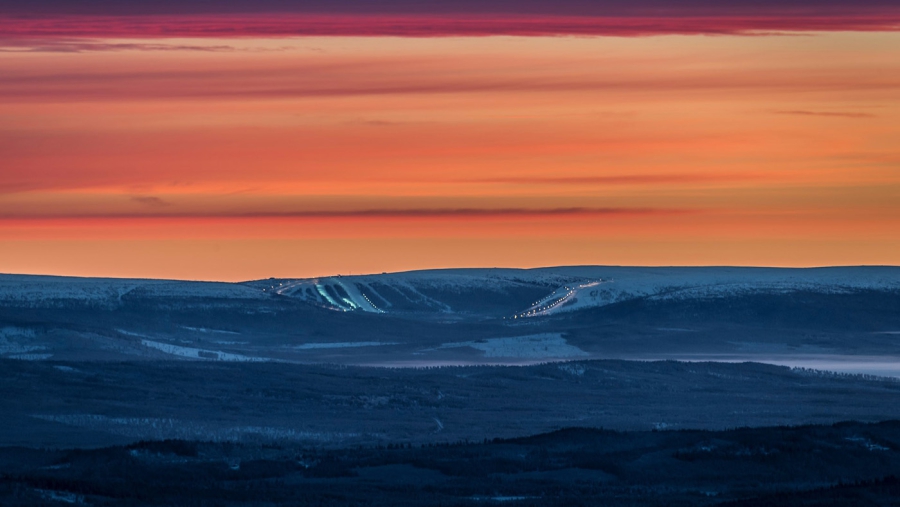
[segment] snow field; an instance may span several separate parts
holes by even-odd
[[[484,357],[507,358],[559,358],[588,356],[589,354],[577,347],[570,345],[561,335],[553,333],[540,334],[514,337],[494,338],[478,341],[459,342],[442,344],[439,348],[443,349],[452,348],[470,347],[484,352]]]

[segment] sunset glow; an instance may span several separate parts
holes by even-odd
[[[474,14],[428,18],[422,13],[379,14],[378,24],[350,16],[204,13],[107,16],[63,13],[43,18],[11,12],[0,20],[0,272],[228,280],[462,266],[524,267],[563,264],[806,265],[900,263],[900,40],[896,13],[872,8],[849,16],[719,15],[707,17],[599,19],[560,13],[543,24],[539,18]]]

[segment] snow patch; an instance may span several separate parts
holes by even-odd
[[[180,346],[143,339],[140,343],[147,347],[156,349],[168,354],[193,359],[220,361],[243,362],[262,362],[269,361],[271,359],[216,351]]]
[[[149,336],[147,335],[142,334],[128,331],[120,329],[116,329],[116,333],[117,332],[123,335],[135,337],[145,338],[149,338]]]
[[[321,349],[346,348],[381,346],[394,345],[399,344],[396,342],[345,342],[323,343],[306,343],[290,347],[293,349],[300,350]]]
[[[440,349],[469,347],[483,351],[485,357],[523,358],[555,358],[588,356],[589,354],[577,347],[571,345],[559,334],[545,333],[541,334],[514,337],[496,338],[474,341],[447,343],[440,345]]]
[[[33,330],[25,328],[21,328],[12,326],[7,326],[0,329],[0,339],[6,339],[16,337],[30,338],[34,338],[35,334]]]
[[[39,489],[34,490],[45,500],[53,501],[72,504],[84,504],[84,496],[73,493],[62,491]]]
[[[30,329],[7,326],[0,329],[0,356],[4,356],[15,359],[30,360],[39,360],[39,356],[45,356],[50,358],[51,354],[34,354],[34,352],[44,351],[48,347],[37,345],[28,345],[20,342],[33,339],[35,335],[34,331]]]
[[[580,364],[565,363],[558,366],[561,371],[565,372],[574,376],[583,376],[586,371],[585,365]]]
[[[11,359],[33,361],[38,361],[45,360],[51,358],[54,354],[16,354],[8,356]]]
[[[890,450],[890,448],[875,443],[868,439],[864,437],[858,436],[852,436],[850,437],[846,437],[845,440],[860,444],[868,450],[871,451],[886,451]]]
[[[213,333],[235,335],[240,335],[240,333],[235,332],[231,331],[211,329],[202,327],[179,326],[182,328],[191,331],[203,333]]]

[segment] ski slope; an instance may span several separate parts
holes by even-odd
[[[392,314],[481,315],[494,318],[523,319],[542,317],[636,299],[656,300],[729,297],[757,293],[785,293],[802,291],[837,294],[868,290],[900,291],[900,267],[761,268],[717,267],[649,267],[573,266],[530,269],[510,269],[496,268],[432,270],[370,275],[340,276],[303,279],[271,279],[240,283],[7,275],[0,275],[0,306],[62,306],[75,303],[116,307],[130,298],[146,298],[170,301],[180,299],[206,299],[210,301],[270,300],[274,298],[294,298],[332,311]]]
[[[900,267],[770,268],[716,267],[624,267],[584,266],[528,269],[452,269],[286,281],[275,291],[281,295],[299,298],[334,310],[391,313],[401,304],[412,305],[422,312],[452,313],[465,310],[446,302],[442,295],[455,296],[462,294],[490,291],[500,297],[519,288],[541,289],[543,296],[535,300],[524,301],[519,309],[501,317],[513,319],[541,317],[641,298],[653,300],[730,297],[758,293],[785,293],[803,291],[836,294],[867,290],[900,291]]]

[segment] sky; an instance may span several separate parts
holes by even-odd
[[[794,266],[900,264],[900,9],[890,2],[651,0],[478,1],[169,1],[35,0],[0,7],[0,272],[239,281],[267,277],[300,277],[450,267],[526,267],[585,264],[628,265],[745,265]]]

